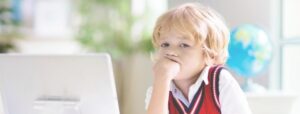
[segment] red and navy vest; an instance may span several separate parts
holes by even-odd
[[[171,91],[169,94],[169,100],[168,102],[169,114],[221,114],[219,98],[219,87],[218,89],[219,83],[219,76],[220,72],[223,67],[219,66],[214,66],[209,69],[208,78],[209,84],[205,85],[203,81],[202,83],[191,102],[190,106],[188,107],[181,101],[173,96]]]

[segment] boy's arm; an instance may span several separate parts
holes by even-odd
[[[151,98],[150,102],[148,107],[147,114],[168,114],[168,106],[169,90],[171,81],[170,81],[167,79],[162,79],[158,80],[158,79],[154,81],[154,83]]]
[[[180,69],[180,65],[177,63],[165,57],[158,60],[153,67],[154,76],[154,80],[152,93],[151,98],[147,112],[147,114],[168,114],[168,100],[169,96],[170,84],[173,78],[179,73]]]

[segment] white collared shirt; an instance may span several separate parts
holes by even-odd
[[[245,95],[236,81],[232,76],[227,70],[222,70],[220,74],[219,87],[220,95],[219,97],[221,106],[221,110],[222,114],[251,114],[251,112],[246,99]],[[196,93],[198,89],[201,85],[202,83],[209,84],[208,77],[209,66],[208,66],[204,68],[204,69],[197,80],[194,84],[190,86],[188,95],[188,99],[185,98],[183,94],[176,86],[172,81],[171,85],[170,90],[174,96],[175,97],[180,100],[187,106],[189,106]],[[146,110],[149,104],[152,92],[152,87],[150,87],[147,91],[145,102],[146,104]]]

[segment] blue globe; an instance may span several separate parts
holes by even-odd
[[[235,28],[231,31],[229,47],[229,57],[226,65],[241,76],[247,78],[256,76],[261,72],[266,69],[269,64],[271,60],[272,52],[272,46],[270,41],[266,33],[261,29],[253,25],[248,24],[246,25],[242,25]]]

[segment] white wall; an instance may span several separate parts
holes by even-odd
[[[220,13],[225,19],[228,23],[230,27],[234,27],[238,25],[246,23],[250,23],[258,25],[262,27],[267,31],[270,31],[271,27],[271,4],[272,0],[221,0],[169,0],[169,7],[174,7],[183,3],[189,2],[193,2],[197,1],[214,9]]]

